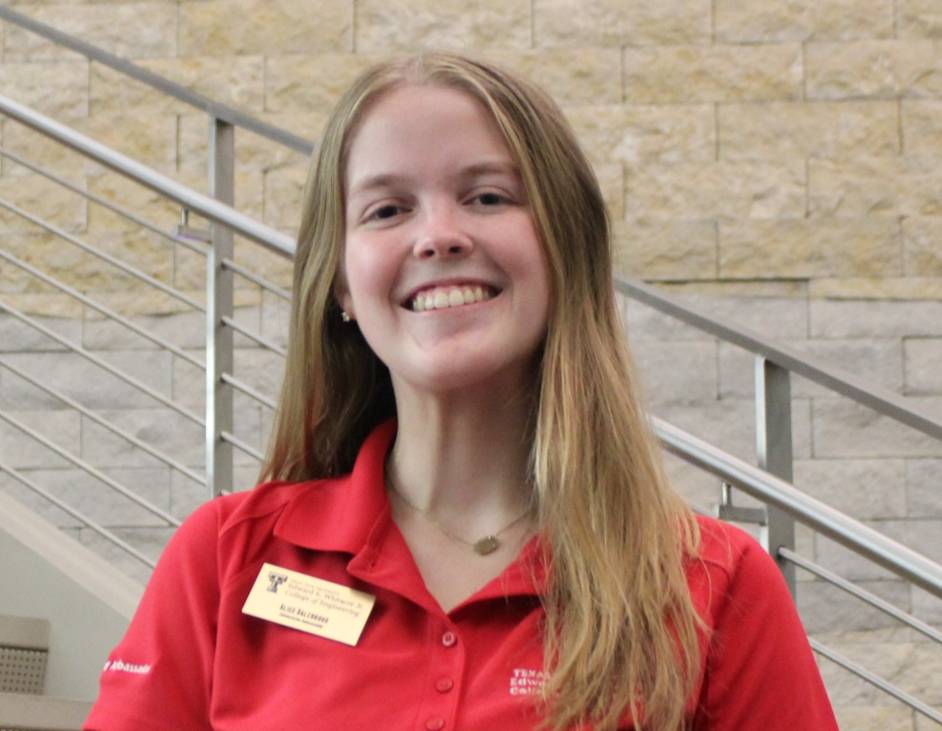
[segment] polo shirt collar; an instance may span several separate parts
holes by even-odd
[[[361,447],[352,470],[348,475],[308,483],[305,490],[290,501],[275,524],[274,533],[277,537],[302,547],[320,551],[335,551],[356,554],[367,544],[368,539],[378,520],[389,512],[389,504],[385,489],[384,465],[386,457],[397,432],[395,420],[389,420],[377,426],[369,435]]]
[[[274,533],[277,537],[307,549],[348,553],[354,556],[348,568],[363,579],[388,579],[405,569],[401,561],[378,555],[383,545],[396,551],[408,550],[391,517],[390,506],[385,488],[385,460],[397,433],[397,422],[393,419],[376,426],[361,446],[351,473],[340,477],[310,482],[302,492],[290,501],[275,524]],[[545,585],[545,571],[540,557],[541,545],[539,537],[534,537],[522,550],[519,556],[497,577],[463,603],[517,595],[537,595]],[[387,540],[389,531],[396,531],[392,546]]]

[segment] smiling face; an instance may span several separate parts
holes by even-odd
[[[464,92],[448,87],[405,85],[390,90],[372,104],[353,135],[345,172],[345,247],[338,294],[341,306],[355,319],[369,345],[390,370],[393,379],[427,391],[447,391],[503,379],[522,386],[533,381],[533,359],[546,332],[550,293],[546,258],[530,214],[523,183],[495,122],[482,104]]]

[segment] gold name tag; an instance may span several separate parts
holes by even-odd
[[[315,635],[354,646],[356,645],[375,601],[372,595],[335,583],[265,563],[262,567],[242,608],[243,613]]]

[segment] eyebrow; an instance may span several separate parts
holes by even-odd
[[[509,162],[485,161],[466,166],[457,172],[454,177],[460,179],[470,178],[490,174],[498,174],[509,175],[515,178],[519,178],[519,170],[517,166]],[[390,173],[380,173],[366,178],[351,187],[349,194],[351,196],[379,188],[392,187],[407,181],[408,177]]]

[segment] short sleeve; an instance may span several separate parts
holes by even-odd
[[[715,598],[714,629],[709,646],[704,681],[694,727],[698,731],[836,731],[838,727],[819,671],[791,595],[774,560],[750,537],[733,538],[740,544],[735,550],[740,551],[723,595]]]
[[[219,595],[219,581],[217,552],[221,498],[199,507],[173,535],[159,560],[125,636],[112,652],[101,675],[99,695],[83,728],[87,731],[164,731],[168,729],[187,731],[210,728],[209,709]]]

